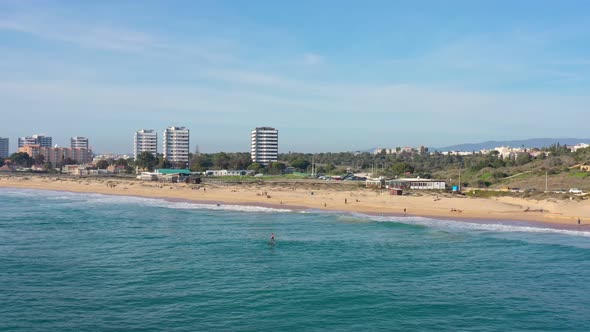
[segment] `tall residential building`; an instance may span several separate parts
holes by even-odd
[[[155,157],[157,153],[157,132],[152,129],[142,129],[135,132],[134,137],[134,158],[136,159],[138,155],[144,152],[150,152]]]
[[[7,158],[9,155],[9,139],[0,137],[0,158]]]
[[[46,136],[43,134],[37,134],[39,135],[35,135],[23,137],[18,138],[18,148],[20,148],[26,145],[38,145],[41,147],[51,147],[52,145],[52,137],[50,136]]]
[[[70,140],[71,144],[70,148],[82,148],[89,149],[89,142],[88,138],[84,137],[72,137]]]
[[[189,129],[182,127],[169,127],[164,131],[163,144],[163,154],[164,158],[171,162],[175,163],[179,166],[188,166],[189,158],[189,146],[190,142]]]
[[[278,160],[278,130],[270,127],[257,127],[251,133],[251,157],[253,162],[265,165]]]

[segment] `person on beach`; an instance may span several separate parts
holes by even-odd
[[[405,207],[404,209],[404,214],[406,214],[406,210],[407,211]]]
[[[578,225],[582,224],[581,223],[581,221],[579,217],[578,219],[577,222],[578,220]]]

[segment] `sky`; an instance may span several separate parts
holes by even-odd
[[[452,1],[329,1],[144,1],[26,1],[0,0],[0,137],[10,137],[11,152],[15,152],[17,137],[43,133],[53,137],[54,143],[67,147],[70,136],[88,136],[95,153],[130,153],[133,149],[133,133],[139,129],[156,129],[160,135],[168,126],[185,126],[191,130],[191,151],[198,145],[201,152],[249,152],[250,131],[259,125],[278,128],[280,152],[334,152],[421,145],[436,147],[462,143],[542,137],[590,137],[590,1]]]

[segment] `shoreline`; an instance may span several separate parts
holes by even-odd
[[[27,175],[23,176],[0,175],[0,188],[48,190],[76,193],[89,193],[162,199],[173,202],[182,202],[206,204],[226,204],[242,206],[252,206],[299,211],[315,210],[342,213],[358,213],[370,216],[409,217],[420,217],[481,223],[529,224],[533,226],[543,226],[565,229],[590,229],[590,200],[580,202],[544,200],[534,201],[511,197],[491,198],[471,198],[425,193],[418,193],[414,196],[391,196],[386,193],[364,188],[341,188],[333,186],[310,186],[306,184],[278,185],[271,183],[221,186],[210,184],[193,185],[152,182],[130,179],[106,178],[80,178]],[[583,220],[581,225],[577,225],[577,217]],[[526,208],[536,212],[525,212]]]
[[[142,196],[123,194],[115,194],[101,193],[86,191],[79,191],[14,187],[10,187],[0,186],[0,189],[16,189],[71,193],[74,194],[95,194],[115,197],[120,196],[161,200],[173,203],[187,203],[209,205],[212,207],[234,206],[245,207],[258,207],[272,209],[277,211],[284,210],[292,212],[308,212],[321,213],[342,214],[351,215],[358,214],[362,216],[373,217],[424,218],[433,219],[436,221],[452,221],[483,225],[504,225],[520,227],[528,227],[538,229],[547,229],[584,232],[590,230],[590,224],[580,225],[573,225],[525,220],[491,219],[458,217],[454,218],[442,216],[429,216],[392,213],[376,213],[329,209],[325,210],[321,209],[313,209],[303,206],[296,206],[280,205],[265,203],[243,203],[199,200],[176,198],[172,198],[164,196]]]

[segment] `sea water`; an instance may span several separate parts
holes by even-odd
[[[590,331],[590,232],[585,228],[559,229],[518,224],[482,223],[421,218],[379,217],[339,213],[306,212],[241,206],[195,204],[154,199],[0,188],[0,331],[308,331],[326,330],[349,331],[388,330],[413,331],[507,331],[524,330],[547,331]],[[271,233],[277,235],[274,242],[268,241]]]

